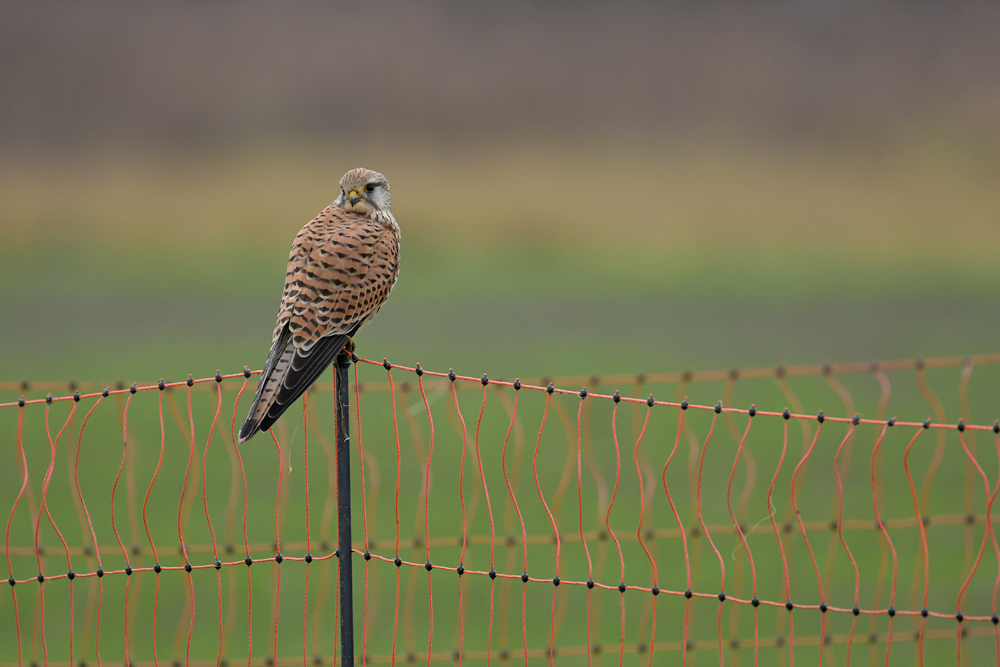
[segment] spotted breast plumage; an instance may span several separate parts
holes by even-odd
[[[334,202],[300,230],[291,248],[283,293],[270,349],[250,411],[239,432],[239,442],[243,443],[259,431],[269,429],[292,403],[305,392],[344,349],[353,350],[353,335],[373,317],[388,297],[397,279],[399,268],[400,229],[392,214],[388,182],[381,173],[360,168],[348,171],[340,181],[340,194]]]

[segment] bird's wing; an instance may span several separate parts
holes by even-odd
[[[376,312],[388,296],[398,274],[398,236],[379,222],[329,206],[299,232],[291,249],[286,280],[270,353],[248,416],[240,431],[240,443],[260,430],[267,430],[296,399],[320,376],[362,324]]]
[[[291,250],[282,301],[275,329],[275,337],[286,323],[292,335],[292,341],[297,348],[308,350],[323,337],[345,332],[369,318],[386,300],[398,274],[399,244],[395,233],[379,222],[367,217],[345,212],[336,207],[329,207],[301,230]]]

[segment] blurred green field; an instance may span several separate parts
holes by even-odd
[[[340,174],[359,163],[384,171],[393,185],[394,210],[403,228],[402,273],[393,297],[359,343],[368,355],[512,375],[639,371],[983,352],[995,349],[997,273],[993,250],[1000,239],[1000,156],[969,141],[932,135],[928,139],[884,145],[750,145],[745,141],[607,140],[587,144],[546,141],[409,146],[276,143],[200,153],[113,153],[94,157],[15,155],[0,161],[0,274],[3,309],[9,315],[0,344],[19,353],[0,358],[0,375],[6,378],[144,380],[260,365],[267,346],[290,242],[298,228],[332,200]]]
[[[334,198],[340,174],[361,164],[387,174],[402,230],[402,273],[390,301],[357,341],[362,357],[492,378],[567,376],[594,389],[775,410],[799,402],[808,413],[993,424],[1000,363],[961,368],[962,356],[998,352],[1000,212],[1000,6],[993,2],[912,6],[904,3],[413,3],[391,0],[368,3],[18,3],[0,4],[0,403],[54,391],[182,380],[263,365],[290,244],[298,229]],[[163,395],[165,464],[150,495],[148,526],[165,565],[179,566],[177,512],[187,461],[206,452],[207,498],[202,507],[197,464],[184,502],[195,564],[210,564],[207,506],[220,544],[240,543],[227,441],[239,379],[226,381],[221,421],[209,439],[213,394],[193,393],[193,441],[182,387]],[[330,562],[313,563],[307,590],[300,561],[282,564],[281,619],[272,621],[278,565],[253,564],[253,651],[248,651],[243,565],[221,571],[227,663],[264,667],[275,635],[282,666],[333,652],[334,607],[311,608],[303,651],[303,596],[316,603]],[[939,453],[942,461],[930,487],[931,610],[949,614],[984,533],[987,495],[954,430],[922,435],[910,455],[918,484]],[[559,486],[575,441],[576,396],[556,397],[540,439],[544,394],[521,391],[507,462],[529,535],[531,576],[549,577],[554,566],[548,523],[527,464],[539,439],[539,484],[566,533],[575,525],[572,486]],[[35,574],[32,531],[51,450],[67,405],[31,407],[0,409],[0,508],[11,508],[20,486],[16,449],[21,417],[31,492],[11,520],[12,568],[24,580]],[[783,603],[784,577],[768,523],[767,487],[784,443],[780,419],[757,419],[747,442],[754,457],[738,464],[732,494],[744,499],[761,598]],[[832,465],[844,426],[825,423],[797,498],[833,605],[853,604],[853,573],[828,526],[837,492]],[[369,524],[377,555],[392,554],[395,439],[382,367],[361,368]],[[874,530],[871,466],[878,428],[861,426],[845,476],[845,515],[862,522],[845,533],[861,569],[861,607],[885,608],[893,563]],[[107,569],[124,565],[111,526],[111,490],[122,451],[124,396],[95,409],[82,441],[80,479]],[[142,392],[129,405],[129,459],[113,507],[123,543],[151,565],[140,502],[154,474],[161,434],[156,392]],[[162,572],[155,655],[151,645],[153,574],[130,578],[132,663],[186,663],[183,572]],[[893,427],[883,442],[884,507],[898,555],[897,610],[919,610],[918,534],[901,457],[913,431]],[[430,429],[413,377],[396,370],[402,436],[400,516],[404,556],[423,562],[409,541],[422,532],[419,494]],[[435,428],[430,504],[431,535],[452,540],[460,527],[461,440],[447,392],[428,393]],[[633,374],[943,356],[954,361],[920,375],[913,364],[887,373],[890,393],[872,372],[775,378],[635,384]],[[488,390],[480,440],[500,538],[498,570],[519,574],[517,529],[500,466],[512,392]],[[94,579],[76,579],[74,662],[123,664],[124,575],[105,576],[100,655],[94,643]],[[17,584],[24,665],[69,660],[67,582],[45,582],[45,646],[35,583]],[[584,527],[599,532],[616,462],[610,401],[587,398],[582,495]],[[639,492],[632,452],[644,406],[617,413],[622,481],[609,522],[622,540],[627,583],[649,585],[649,564],[635,539]],[[692,602],[693,665],[714,664],[720,623],[729,665],[752,663],[750,609],[701,597]],[[291,558],[305,551],[304,430],[291,413],[276,429],[283,453],[282,547]],[[250,492],[247,530],[257,558],[270,557],[279,462],[268,440],[260,437],[243,450]],[[88,398],[58,441],[48,505],[74,551],[72,567],[93,569],[68,476]],[[746,417],[723,414],[706,449],[703,514],[710,526],[729,526],[725,485]],[[309,416],[313,551],[330,529],[325,504],[331,394],[316,392]],[[405,567],[397,659],[417,662],[427,647],[426,573]],[[667,478],[687,526],[692,526],[692,470],[709,431],[711,414],[692,411]],[[661,586],[683,589],[683,558],[656,475],[645,525],[655,528]],[[395,568],[373,559],[369,584],[370,652],[390,653]],[[211,569],[199,570],[192,656],[197,667],[215,664],[218,605]],[[448,659],[456,644],[457,576],[435,570],[435,652]],[[521,581],[498,585],[493,648],[518,653]],[[589,641],[604,648],[587,665],[617,660],[620,593],[594,592],[599,608]],[[469,576],[465,634],[468,652],[486,647],[489,590],[484,576]],[[558,647],[587,644],[583,589],[560,587]],[[641,449],[655,473],[677,437],[677,409],[656,407]],[[815,604],[820,596],[801,534],[786,537],[795,605]],[[793,424],[773,506],[780,521],[789,521],[790,476],[817,423]],[[548,643],[551,587],[536,581],[526,587],[528,644],[538,651]],[[999,556],[990,544],[962,605],[971,614],[991,614]],[[860,618],[852,659],[883,665],[887,616]],[[748,595],[747,565],[729,528],[715,532],[731,596]],[[717,594],[720,564],[702,537],[691,536],[695,591]],[[924,665],[956,663],[953,619],[931,619]],[[626,592],[626,644],[648,642],[652,596]],[[660,595],[656,642],[680,642],[683,608],[678,597]],[[18,661],[9,586],[0,587],[0,667]],[[912,618],[896,615],[891,664],[916,664]],[[471,531],[481,539],[490,530],[475,475],[465,468]],[[1000,473],[994,439],[965,434],[991,485]],[[771,644],[789,638],[785,609],[761,607],[761,638]],[[617,553],[594,533],[595,579],[616,585]],[[996,655],[996,637],[969,636],[962,664],[985,664]],[[828,614],[835,641],[825,664],[843,664],[850,616]],[[64,568],[57,537],[42,521],[43,571]],[[479,411],[482,386],[474,383],[458,399],[470,430]],[[563,578],[585,576],[580,544],[566,542]],[[819,614],[796,609],[796,637],[819,637]],[[788,645],[762,649],[760,664],[790,664]],[[480,540],[470,547],[466,566],[483,568],[490,555]],[[434,563],[455,565],[457,548],[436,544]],[[800,664],[818,663],[818,650],[798,642]],[[656,664],[679,662],[677,653],[657,652]],[[584,664],[584,656],[563,653],[559,664]],[[981,620],[965,624],[975,633],[994,629]]]
[[[0,334],[0,380],[147,384],[260,367],[266,352],[290,241],[299,227],[333,199],[340,174],[357,164],[379,169],[389,177],[403,234],[401,279],[378,319],[357,340],[363,357],[498,378],[674,371],[996,352],[1000,319],[995,249],[1000,239],[999,155],[967,139],[930,134],[921,141],[874,144],[756,145],[743,140],[603,139],[586,144],[547,140],[366,146],[278,141],[217,150],[92,155],[22,154],[0,158],[0,307],[6,315]],[[80,471],[102,544],[114,544],[106,508],[123,440],[110,404],[90,424]],[[436,429],[431,535],[456,536],[458,439],[444,394],[432,395]],[[392,438],[385,394],[364,395],[364,436],[381,479],[372,519],[380,554],[391,535]],[[152,498],[151,530],[176,566],[176,507],[188,444],[167,413],[167,464]],[[276,465],[271,447],[259,437],[245,453],[251,487],[251,542],[272,539]],[[950,612],[967,551],[965,526],[934,527],[932,608]],[[829,520],[833,494],[831,461],[843,431],[825,430],[800,499],[805,520]],[[137,453],[134,483],[140,498],[152,474],[159,433],[154,394],[137,395],[128,422]],[[953,432],[931,496],[934,513],[965,514],[966,461]],[[302,568],[292,563],[283,569],[280,655],[301,652]],[[284,534],[302,536],[301,430],[286,423],[279,433],[294,460],[287,475]],[[748,521],[766,519],[765,480],[780,454],[780,428],[772,423],[752,437],[758,469]],[[372,653],[387,654],[391,635],[392,567],[374,565]],[[877,434],[871,426],[859,432],[846,509],[859,519],[871,517],[870,480],[863,474]],[[633,414],[622,426],[623,487],[611,522],[624,532],[635,530],[638,491],[631,457]],[[82,543],[68,486],[65,442],[76,445],[72,430],[60,442],[50,501],[70,543]],[[886,442],[887,517],[913,514],[899,465],[907,434],[892,430]],[[456,593],[453,574],[435,573],[435,651],[453,649]],[[483,442],[490,492],[504,496],[499,461],[507,419],[499,401],[491,398]],[[917,422],[935,414],[915,387],[913,370],[894,373],[888,415]],[[727,455],[709,459],[712,502],[704,507],[708,523],[727,524],[723,486],[735,450],[727,427],[715,440]],[[184,658],[175,634],[183,602],[179,574],[161,592],[161,660]],[[191,656],[214,657],[214,587],[210,573],[199,572],[198,625]],[[121,661],[121,576],[106,580],[103,659]],[[225,516],[231,464],[217,431],[208,460],[212,517]],[[996,368],[976,368],[969,391],[971,421],[988,424],[995,420]],[[10,507],[20,485],[14,455],[15,410],[0,413],[6,463],[0,467],[0,507]],[[255,567],[255,661],[269,653],[269,580],[275,566]],[[66,660],[64,582],[52,582],[46,604],[52,660]],[[844,415],[843,402],[819,377],[792,381],[807,411]],[[739,381],[732,404],[779,410],[788,404],[773,380]],[[553,492],[567,452],[562,423],[550,423],[543,442],[543,488]],[[875,532],[857,531],[854,541],[868,604],[882,562]],[[898,531],[900,608],[910,609],[917,531]],[[949,422],[959,419],[960,368],[927,372]],[[31,408],[29,462],[36,501],[47,462],[41,407]],[[758,535],[760,596],[781,601],[781,572],[766,536]],[[677,415],[656,412],[646,449],[654,468],[664,465]],[[406,440],[403,537],[409,540],[420,481],[419,460]],[[593,443],[600,470],[614,470],[608,405],[594,406]],[[528,620],[532,648],[544,647],[552,598],[531,588]],[[989,552],[966,600],[971,613],[988,614],[996,565]],[[547,520],[520,459],[520,491],[528,533],[545,534]],[[558,645],[583,645],[582,592],[572,589]],[[476,579],[468,612],[467,647],[484,648],[484,586]],[[869,373],[844,379],[864,416],[875,416],[879,387]],[[812,568],[798,544],[792,586],[797,603],[816,603]],[[144,574],[135,631],[137,660],[153,659],[142,635],[149,626],[151,576]],[[517,441],[530,452],[542,413],[536,395],[522,409]],[[1,594],[0,663],[16,662],[8,593]],[[681,588],[678,540],[658,540],[664,580]],[[712,593],[718,586],[718,563],[706,546],[699,554],[696,590]],[[598,633],[606,646],[616,642],[618,593],[606,592]],[[203,451],[212,408],[209,394],[195,393],[196,455]],[[678,601],[662,598],[658,625],[665,641],[678,641]],[[415,586],[413,645],[419,656],[427,636],[422,579]],[[853,578],[841,553],[831,598],[848,607]],[[697,602],[696,640],[715,637],[714,602]],[[505,645],[518,648],[518,584],[511,587]],[[648,563],[632,541],[625,568],[646,586]],[[714,405],[725,389],[722,382],[692,386],[691,399]],[[638,606],[628,608],[629,644],[649,630]],[[999,464],[988,440],[980,438],[979,455],[992,484]],[[753,636],[747,611],[728,631],[728,610],[723,617],[724,635]],[[672,519],[661,492],[651,514],[657,528],[670,528]],[[761,636],[781,635],[779,613],[761,611]],[[209,537],[195,501],[190,538],[204,545]],[[551,552],[535,546],[531,575],[551,569]],[[686,489],[689,443],[684,440],[674,483]],[[329,394],[317,394],[317,419],[329,433]],[[587,523],[597,531],[600,502],[591,486]],[[951,660],[953,642],[928,643],[936,660]],[[23,507],[14,523],[20,546],[31,532]],[[567,546],[564,567],[580,576],[581,554]],[[244,629],[231,638],[233,661],[246,655]],[[616,555],[603,543],[606,578],[614,584]],[[467,424],[479,401],[474,391],[461,395]],[[927,437],[915,457],[925,470],[935,444]],[[324,460],[311,470],[312,489],[325,489]],[[412,385],[404,404],[426,429]],[[803,616],[795,632],[816,637],[815,618]],[[310,650],[331,652],[332,636],[324,631]],[[695,438],[703,441],[709,425],[702,414],[693,421]],[[986,505],[976,478],[971,497],[980,514]],[[467,557],[480,568],[487,555],[479,545]],[[456,550],[442,547],[437,558],[454,566]],[[989,649],[989,640],[971,639],[974,657]],[[14,569],[31,573],[31,558],[18,557]],[[800,456],[803,435],[797,432],[788,451]],[[314,540],[322,497],[314,491]],[[719,539],[731,564],[732,534]],[[474,532],[489,531],[480,506]],[[648,389],[672,399],[676,385]],[[839,637],[850,630],[839,618],[831,631]],[[566,501],[561,519],[572,525],[572,503]],[[791,472],[787,459],[780,482],[787,491]],[[906,642],[894,656],[911,656],[915,645]],[[130,515],[119,496],[119,526]],[[141,524],[128,538],[145,545]],[[817,541],[823,568],[828,536]],[[31,619],[22,612],[22,632],[30,636]],[[54,550],[54,536],[43,527],[44,543]],[[40,660],[37,642],[24,653]],[[690,517],[686,491],[679,510]],[[123,565],[110,553],[105,568]],[[377,382],[380,368],[361,373]],[[816,649],[799,648],[807,663]],[[50,549],[46,563],[62,568]]]
[[[497,533],[496,570],[515,575],[522,571],[519,518],[506,490],[506,471],[529,537],[528,572],[543,579],[555,572],[551,527],[534,485],[532,469],[565,537],[559,575],[565,580],[586,580],[587,564],[578,540],[575,467],[577,396],[555,396],[540,436],[545,394],[522,389],[510,436],[512,391],[489,389],[481,424],[477,426],[483,394],[477,383],[460,384],[459,399],[467,430],[464,488],[469,535],[475,536],[463,562],[468,569],[488,570],[490,523],[477,467],[476,430]],[[202,507],[200,467],[205,459],[207,502],[222,560],[240,560],[242,485],[230,446],[229,424],[240,379],[226,380],[220,416],[205,454],[217,401],[212,391],[192,392],[193,447],[183,386],[165,393],[140,392],[127,403],[129,454],[115,497],[118,532],[135,568],[152,566],[147,525],[163,566],[182,566],[177,537],[181,493],[189,457],[193,458],[182,521],[192,564],[212,563],[211,537]],[[614,542],[599,538],[616,479],[616,432],[622,477],[608,521],[622,543],[626,583],[649,587],[651,569],[635,537],[640,508],[637,464],[649,493],[643,527],[667,532],[676,526],[658,478],[677,437],[677,408],[654,408],[636,463],[633,449],[647,409],[621,404],[612,430],[612,402],[588,398],[583,423],[582,512],[597,581],[614,586],[621,576]],[[931,610],[948,614],[982,540],[986,495],[954,432],[925,433],[908,459],[919,491],[939,445],[944,456],[930,488]],[[720,586],[719,561],[693,529],[698,523],[693,501],[702,446],[705,451],[702,515],[709,526],[731,526],[725,492],[747,416],[720,417],[706,445],[712,413],[690,410],[667,480],[689,535],[695,592],[714,594]],[[394,556],[395,441],[389,395],[374,384],[387,380],[382,368],[362,365],[362,429],[352,431],[365,450],[367,516],[355,504],[355,541],[362,548],[366,520],[372,553]],[[782,419],[757,417],[745,445],[754,457],[737,465],[731,499],[753,549],[760,599],[785,601],[781,562],[768,517],[767,493],[783,447]],[[800,476],[798,499],[802,520],[824,526],[809,532],[830,606],[853,606],[854,571],[826,523],[836,517],[837,489],[832,463],[847,429],[827,421]],[[860,426],[840,467],[845,486],[843,518],[872,525],[843,531],[859,565],[861,608],[887,608],[893,562],[874,529],[870,467],[880,427]],[[448,391],[430,384],[426,391],[434,421],[428,530],[433,541],[430,558],[439,566],[454,567],[460,560],[462,431]],[[126,394],[95,409],[82,438],[79,477],[107,571],[125,567],[111,524],[111,490],[118,472]],[[424,562],[423,481],[431,431],[414,374],[395,370],[400,444],[400,553],[406,561]],[[815,575],[797,529],[790,501],[792,474],[816,432],[816,423],[789,423],[787,454],[775,483],[773,506],[790,566],[792,599],[800,606],[819,603]],[[302,424],[292,410],[275,431],[282,446],[280,531],[283,556],[300,558],[305,552],[305,454]],[[247,533],[255,560],[272,557],[279,458],[266,436],[241,448],[249,486]],[[328,390],[311,394],[308,438],[312,554],[329,554],[334,533],[327,500],[332,395]],[[12,522],[11,547],[29,547],[11,559],[18,578],[29,579],[37,566],[31,552],[34,514],[48,462],[44,404],[24,409],[22,431],[34,497],[24,499]],[[72,567],[81,574],[97,566],[80,548],[89,543],[71,493],[71,472],[87,398],[57,445],[48,507],[73,551]],[[925,376],[947,419],[989,420],[1000,365],[976,366],[967,385],[968,403],[960,405],[961,368],[929,369]],[[889,428],[880,448],[880,513],[888,523],[914,517],[901,457],[915,429]],[[182,571],[160,573],[157,658],[185,661],[187,628]],[[425,572],[407,567],[402,572],[398,656],[426,654],[428,630]],[[303,650],[304,563],[282,563],[277,655],[291,661]],[[375,559],[369,566],[369,652],[384,657],[391,652],[395,581],[392,564]],[[695,382],[685,392],[694,403],[709,404],[724,395],[732,405],[771,408],[789,404],[777,381],[740,379],[729,389],[721,382]],[[227,629],[224,655],[231,663],[245,660],[247,643],[244,565],[222,569],[222,608]],[[194,571],[197,615],[190,658],[211,661],[219,647],[216,582],[210,569]],[[898,556],[897,610],[921,608],[920,533],[912,525],[889,530]],[[253,574],[254,665],[271,655],[277,564],[256,563]],[[332,656],[335,623],[331,588],[319,608],[321,580],[336,570],[313,563],[305,654]],[[131,661],[150,663],[154,575],[146,572],[130,578]],[[447,655],[458,646],[456,576],[437,569],[434,581],[434,651]],[[104,661],[122,661],[124,575],[104,577],[101,652]],[[497,583],[493,648],[516,654],[521,644],[519,582]],[[60,663],[68,658],[68,588],[66,580],[45,583],[48,659]],[[465,645],[469,653],[486,649],[489,590],[485,576],[466,576]],[[585,588],[561,586],[559,647],[578,647],[586,643]],[[597,590],[591,641],[613,658],[620,638],[619,592]],[[891,391],[885,414],[937,415],[934,406],[921,396],[912,370],[888,372]],[[807,412],[847,415],[843,400],[821,376],[790,379],[790,388]],[[728,595],[750,598],[749,570],[734,533],[715,528],[714,538],[725,563]],[[527,587],[528,646],[534,651],[546,647],[551,615],[550,586],[534,582]],[[674,592],[687,587],[679,538],[647,538],[659,565],[657,584]],[[718,602],[700,599],[692,602],[691,632],[697,662],[713,658]],[[76,659],[94,660],[92,580],[76,580]],[[989,547],[962,605],[968,615],[989,615],[998,565]],[[18,586],[24,659],[41,660],[40,628],[32,581]],[[741,651],[726,650],[731,659],[752,660],[752,613],[729,603],[723,609],[723,639],[742,638]],[[857,410],[872,418],[882,390],[871,373],[838,375]],[[680,598],[658,597],[657,638],[664,661],[663,644],[681,642],[684,607]],[[625,595],[628,647],[648,642],[650,598],[631,591]],[[871,632],[884,637],[890,626],[884,614],[860,619],[852,655],[859,660],[869,653],[881,662],[885,644],[867,645]],[[820,614],[814,610],[794,611],[798,659],[814,663],[817,651],[800,640],[820,633]],[[965,434],[993,485],[1000,464],[991,434]],[[43,571],[54,575],[65,567],[61,545],[42,517]],[[913,618],[896,617],[894,660],[914,660]],[[761,638],[788,637],[787,612],[763,606],[759,613]],[[0,601],[4,621],[0,663],[17,661],[9,592]],[[17,466],[0,467],[0,507],[11,507],[20,487]],[[937,665],[954,655],[953,639],[927,640],[925,658]],[[992,638],[972,635],[964,646],[973,663],[990,654]],[[851,630],[850,615],[831,612],[827,631],[842,643]],[[164,419],[164,460],[143,513],[143,501],[157,468],[160,400]],[[638,390],[625,383],[622,394],[649,391],[668,400],[680,390],[676,384],[648,384]],[[356,615],[361,625],[364,560],[356,557]],[[48,433],[60,430],[71,402],[52,406]],[[0,410],[2,433],[17,434],[17,411]],[[926,629],[952,635],[955,621],[931,618]],[[782,662],[788,646],[762,649],[763,660]],[[360,465],[355,450],[352,485],[360,501]],[[16,461],[16,441],[5,436],[7,461]],[[826,656],[843,661],[845,648],[837,643]],[[979,620],[968,624],[976,632],[993,627]],[[582,664],[585,658],[566,656],[559,663]],[[980,523],[962,525],[970,509]],[[248,398],[234,412],[239,420]]]

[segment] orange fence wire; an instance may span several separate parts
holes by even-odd
[[[708,372],[503,381],[355,358],[353,393],[361,534],[352,551],[361,559],[360,663],[504,661],[618,660],[632,654],[651,666],[663,652],[711,660],[793,665],[796,654],[833,665],[862,659],[885,664],[909,644],[919,665],[931,640],[953,638],[957,665],[988,655],[1000,665],[997,599],[1000,559],[992,508],[1000,487],[1000,424],[972,424],[967,403],[972,368],[1000,363],[998,354],[973,357]],[[237,655],[249,665],[333,664],[338,660],[330,570],[336,565],[335,460],[316,394],[333,388],[325,381],[304,399],[301,420],[286,417],[270,436],[276,452],[268,454],[262,436],[241,448],[235,446],[235,425],[254,370],[237,374],[100,390],[93,383],[76,383],[71,394],[0,402],[0,417],[9,417],[0,452],[10,485],[4,547],[9,593],[0,593],[0,667],[29,663],[85,667],[90,658],[159,667],[163,654],[164,609],[177,623],[169,662],[226,667]],[[887,418],[891,371],[914,371],[916,388],[936,415],[924,421]],[[845,416],[806,413],[788,379],[821,376],[844,404]],[[791,409],[767,410],[729,406],[737,381],[772,377]],[[148,420],[153,396],[159,444],[147,487],[136,489],[136,409]],[[963,512],[933,510],[932,483],[961,454]],[[926,369],[959,369],[959,420],[945,423],[942,403],[926,383]],[[880,388],[874,417],[854,416],[854,398],[841,379],[857,372],[872,375]],[[323,450],[325,496],[318,528],[311,514],[309,439]],[[962,526],[961,565],[935,561],[936,532]],[[833,507],[829,519],[803,518],[810,486],[829,488]],[[116,469],[105,506],[89,485],[92,459]],[[115,403],[116,442],[85,438],[89,422],[106,414]],[[696,404],[684,398],[694,382],[724,382],[716,404]],[[265,495],[273,525],[272,542],[250,539]],[[849,470],[861,436],[873,436],[863,481]],[[927,607],[940,577],[950,579],[954,609]],[[453,431],[444,450],[432,405],[441,397]],[[166,455],[168,419],[176,421],[187,456]],[[60,450],[66,453],[67,487],[57,497],[51,486]],[[566,461],[552,464],[553,422],[565,432]],[[300,655],[279,654],[293,611]],[[66,386],[47,383],[0,383],[0,391],[47,391]],[[291,445],[302,436],[301,484],[292,484]],[[286,530],[292,493],[301,494],[302,527]],[[230,473],[224,529],[212,498]],[[383,577],[391,580],[392,632],[381,612]],[[253,596],[265,582],[271,597],[264,625]],[[438,532],[437,516],[457,512],[459,533]],[[170,508],[156,499],[164,485],[179,486],[179,497]],[[433,481],[453,474],[457,482],[447,503]],[[675,384],[677,400],[661,400],[644,388]],[[904,430],[903,456],[888,460],[886,448]],[[211,409],[193,407],[194,393],[211,390]],[[412,537],[404,537],[401,512],[415,511]],[[592,390],[616,385],[632,389],[631,396]],[[524,431],[525,412],[538,419],[538,433]],[[387,393],[387,403],[373,408],[365,395]],[[976,452],[976,433],[993,440],[985,452]],[[908,585],[903,581],[901,558],[915,566]],[[804,449],[797,455],[790,445],[801,427]],[[391,499],[393,519],[385,521],[379,503]],[[75,509],[74,543],[63,517]],[[874,549],[877,542],[878,565],[857,555]],[[989,650],[967,644],[973,638],[990,638]],[[86,597],[81,631],[76,593]],[[719,433],[729,431],[733,448],[723,450]],[[177,538],[163,539],[166,514]],[[204,527],[192,527],[192,512],[204,514]],[[427,626],[426,645],[417,640],[417,626]],[[434,638],[443,634],[453,642],[446,650]],[[106,585],[116,586],[113,603],[105,599]],[[609,430],[595,429],[595,419],[608,419]],[[388,468],[392,490],[379,482]],[[461,389],[482,394],[460,400]],[[426,587],[413,575],[426,571]],[[148,609],[149,625],[136,625]]]

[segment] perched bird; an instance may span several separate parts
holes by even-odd
[[[397,279],[399,268],[400,229],[392,214],[389,185],[383,174],[359,167],[347,172],[340,181],[340,193],[336,200],[299,231],[291,248],[285,282],[269,355],[248,415],[239,432],[239,444],[243,443],[259,431],[267,431],[289,407],[311,386],[342,350],[354,351],[353,335],[373,317],[388,297]]]

